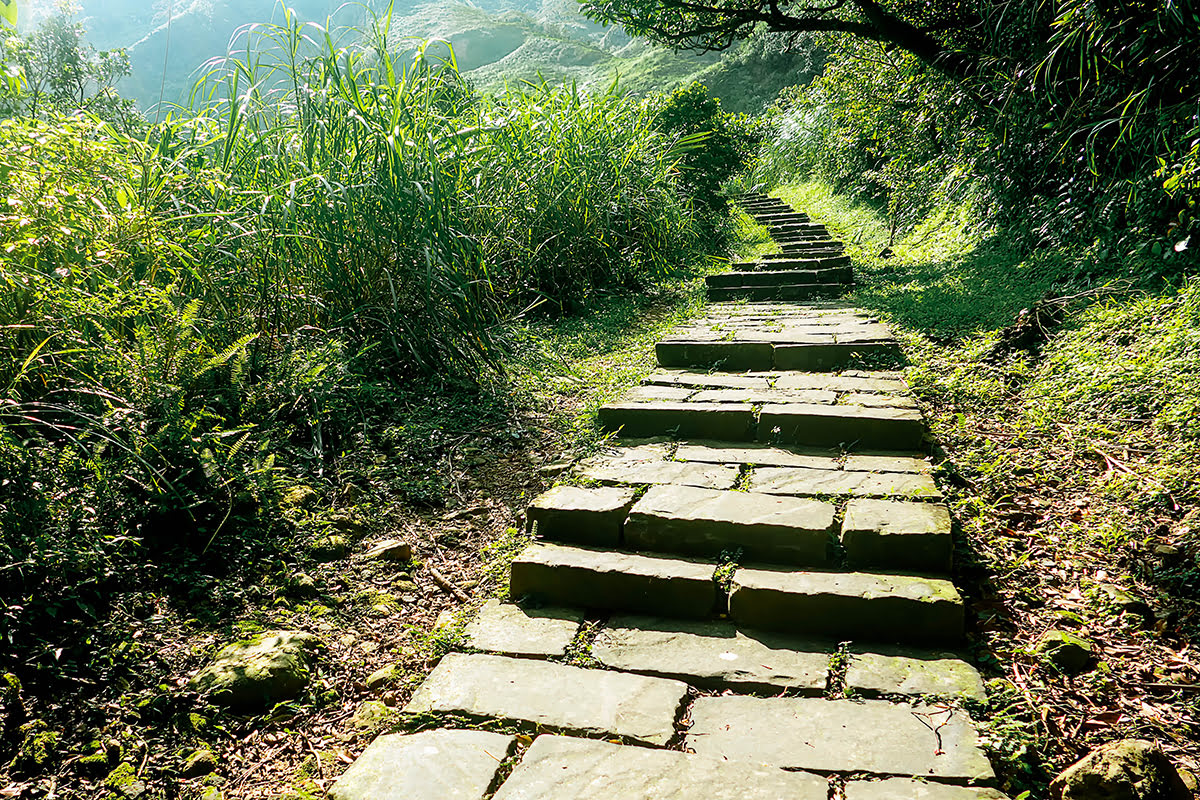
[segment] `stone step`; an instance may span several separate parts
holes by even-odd
[[[811,774],[673,751],[625,746],[600,741],[545,735],[538,737],[494,796],[494,800],[656,800],[670,798],[705,798],[709,800],[826,800],[829,790],[826,778]],[[441,800],[427,795],[411,795],[434,800]]]
[[[978,734],[965,713],[949,707],[813,698],[764,698],[735,696],[697,698],[690,715],[692,723],[684,744],[697,754],[786,768],[841,773],[863,773],[887,776],[907,776],[960,781],[986,781],[994,778],[992,767],[979,745]],[[922,795],[885,795],[891,800]]]
[[[794,571],[742,568],[735,573],[729,600],[729,615],[738,625],[808,636],[834,637],[901,644],[951,644],[960,640],[964,632],[964,613],[962,600],[953,584],[947,580],[915,576],[869,573]]]
[[[836,506],[815,500],[736,491],[717,491],[693,487],[663,485],[650,488],[634,506],[625,525],[625,545],[632,550],[714,557],[741,547],[745,558],[780,564],[823,566],[830,562],[829,546],[835,527]]]
[[[909,648],[852,645],[844,678],[845,688],[856,695],[871,697],[886,696],[935,697],[951,699],[967,698],[979,702],[986,701],[986,692],[983,681],[977,669],[955,653],[916,650]]]
[[[497,777],[504,760],[516,750],[517,738],[511,735],[472,730],[430,730],[412,734],[389,734],[378,737],[371,744],[337,780],[328,792],[329,800],[406,800],[418,798],[429,800],[484,800]]]
[[[748,404],[670,402],[618,402],[600,407],[598,418],[601,428],[607,431],[616,431],[625,437],[641,438],[668,435],[741,441],[754,438],[755,420],[753,407]]]
[[[482,606],[476,616],[464,629],[464,638],[468,646],[477,650],[519,657],[542,658],[556,658],[564,656],[570,644],[574,641],[584,618],[583,612],[578,609],[547,607],[524,607],[491,599]]]
[[[944,504],[907,502],[863,498],[852,500],[846,508],[842,525],[841,540],[848,564],[856,568],[911,570],[925,573],[948,574],[952,566],[953,544],[949,509]]]
[[[767,370],[831,371],[845,368],[861,356],[900,358],[902,354],[896,342],[796,344],[774,344],[770,342],[740,341],[723,341],[701,342],[682,340],[665,340],[655,344],[658,363],[661,367],[718,369],[724,371]]]
[[[734,271],[706,276],[706,285],[710,288],[756,286],[804,285],[821,284],[847,284],[853,281],[852,269],[844,267],[839,268],[806,270],[790,269],[766,269],[751,271]]]
[[[756,212],[751,215],[754,219],[762,224],[805,224],[810,222],[808,215],[798,212],[783,212],[768,211],[764,212]]]
[[[786,235],[799,233],[814,234],[829,237],[830,233],[825,226],[817,223],[805,222],[790,222],[786,223],[774,223],[767,225],[768,231],[773,239],[778,234]]]
[[[845,247],[839,242],[826,243],[809,245],[793,245],[789,246],[792,252],[785,252],[767,253],[759,256],[759,261],[767,261],[797,258],[796,251],[809,251],[819,255],[823,255],[823,251],[827,251],[832,255],[843,255]]]
[[[680,618],[707,618],[717,606],[717,587],[713,580],[714,564],[697,561],[540,543],[530,545],[513,561],[510,572],[510,597],[517,599],[528,596],[548,603],[586,608],[649,613]]]
[[[555,487],[538,497],[527,509],[527,520],[540,537],[554,541],[597,546],[618,546],[621,540],[623,523],[635,501],[634,490],[606,487],[580,487],[563,485]]]
[[[798,257],[789,253],[786,258],[778,258],[755,262],[738,262],[738,264],[750,264],[752,269],[765,270],[810,270],[840,268],[850,268],[852,259],[845,255],[827,255]]]
[[[813,642],[775,633],[739,629],[728,621],[688,621],[639,616],[613,616],[596,636],[590,653],[604,666],[624,671],[683,680],[692,685],[709,690],[776,693],[783,691],[812,696],[822,695],[826,688],[834,644]],[[880,668],[866,675],[884,677]]]
[[[842,405],[832,406],[798,403],[765,405],[760,411],[758,429],[763,439],[788,444],[827,446],[856,443],[861,448],[900,451],[913,451],[921,448],[925,431],[924,420],[919,410],[914,408],[873,407]]]
[[[621,737],[630,741],[663,747],[674,737],[677,714],[688,696],[688,686],[680,681],[595,669],[587,669],[551,662],[482,654],[450,653],[443,657],[403,710],[410,715],[453,715],[482,720],[498,720],[536,729],[588,736]]]
[[[837,297],[849,288],[843,284],[832,284],[810,283],[808,284],[764,286],[741,286],[709,287],[706,292],[709,299],[717,302],[736,300],[757,301],[788,300],[799,301]]]

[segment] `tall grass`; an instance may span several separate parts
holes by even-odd
[[[587,96],[572,88],[522,85],[495,99],[475,94],[450,58],[434,58],[424,46],[402,61],[394,55],[390,14],[370,18],[360,30],[336,31],[287,15],[282,24],[243,30],[231,55],[206,65],[188,107],[135,137],[89,118],[0,121],[0,312],[0,558],[4,571],[0,625],[12,640],[98,611],[107,587],[145,579],[147,556],[177,547],[230,565],[246,559],[243,543],[279,526],[281,493],[297,481],[332,484],[335,463],[371,442],[376,426],[392,439],[377,446],[395,462],[435,471],[446,436],[438,424],[397,419],[399,397],[413,397],[412,381],[437,377],[477,384],[503,372],[507,322],[534,307],[560,313],[599,293],[637,290],[687,272],[711,245],[679,163],[705,136],[665,132],[652,105],[615,92]],[[433,482],[414,476],[422,501],[431,501]],[[425,430],[413,453],[396,449]]]

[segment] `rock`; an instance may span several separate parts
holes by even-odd
[[[1090,668],[1094,662],[1094,647],[1090,641],[1082,637],[1065,631],[1051,630],[1042,635],[1035,645],[1033,652],[1065,674],[1078,674]]]
[[[219,788],[210,786],[203,789],[199,800],[224,800],[224,794]]]
[[[307,505],[317,497],[317,493],[313,488],[302,485],[298,485],[285,490],[281,496],[279,502],[280,507],[286,509],[291,509],[303,507]]]
[[[330,522],[336,531],[345,534],[357,535],[362,534],[365,528],[365,524],[361,519],[354,515],[346,513],[339,513],[333,515],[329,518]]]
[[[195,778],[204,776],[214,771],[218,764],[216,756],[210,751],[206,749],[199,749],[190,754],[185,760],[180,772],[183,778]]]
[[[379,729],[385,725],[395,712],[384,703],[379,701],[368,700],[363,702],[357,707],[349,721],[351,727],[361,730]]]
[[[231,644],[222,649],[211,664],[200,670],[189,682],[189,688],[222,705],[250,710],[264,708],[277,702],[295,697],[309,684],[313,653],[319,645],[317,638],[302,631],[269,631],[242,642]]]
[[[444,609],[437,616],[432,630],[440,630],[450,627],[455,623],[456,615],[454,610],[450,609]]]
[[[0,741],[6,740],[13,736],[20,725],[25,721],[26,715],[22,694],[22,685],[17,676],[11,673],[0,674]]]
[[[35,719],[19,726],[18,730],[21,741],[16,755],[9,766],[17,774],[39,774],[51,769],[59,759],[59,746],[62,736],[61,732],[50,730],[45,720]]]
[[[290,591],[294,596],[304,598],[309,598],[317,596],[318,592],[317,584],[314,578],[305,573],[298,573],[291,578],[289,587]]]
[[[378,690],[387,688],[402,679],[404,673],[400,664],[393,664],[377,670],[367,677],[365,683],[366,687],[371,690]]]
[[[1101,746],[1062,772],[1051,784],[1051,796],[1057,800],[1191,800],[1192,794],[1170,761],[1155,742],[1135,739],[1113,741]]]
[[[398,562],[411,562],[413,551],[411,545],[399,540],[386,540],[375,545],[365,554],[365,558],[372,560],[380,560]]]
[[[579,487],[562,485],[555,487],[534,500],[527,512],[530,523],[536,526],[537,534],[543,538],[557,541],[615,547],[620,544],[623,524],[635,497],[635,490],[612,487]]]
[[[122,762],[108,774],[104,782],[106,787],[117,792],[123,796],[135,800],[146,793],[146,787],[144,782],[138,779],[135,767],[128,762]]]
[[[981,702],[986,701],[986,691],[981,677],[974,667],[953,654],[873,646],[869,651],[857,646],[852,649],[852,655],[846,672],[845,683],[847,689],[870,696],[899,694],[912,696],[965,697]]]
[[[1111,584],[1100,584],[1099,589],[1108,597],[1111,604],[1121,610],[1147,617],[1153,615],[1149,604],[1121,587]]]
[[[315,541],[309,552],[311,558],[319,562],[326,562],[340,559],[345,557],[349,551],[349,541],[343,536],[335,534],[321,537]]]
[[[464,634],[468,645],[475,649],[509,655],[531,657],[562,657],[575,637],[583,620],[583,611],[576,609],[541,608],[526,608],[492,599],[484,604],[475,619],[467,625]]]

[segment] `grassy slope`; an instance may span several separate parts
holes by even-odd
[[[1066,305],[1065,317],[1044,345],[1030,350],[996,350],[1002,328],[1045,296],[1076,295],[1076,277],[1095,270],[1088,253],[1044,251],[1032,256],[1014,251],[998,236],[952,210],[945,210],[895,245],[892,258],[879,258],[888,238],[886,222],[872,209],[850,203],[817,182],[783,189],[775,193],[826,224],[849,243],[861,283],[851,300],[894,321],[913,361],[908,373],[946,458],[941,468],[961,531],[959,579],[968,588],[973,620],[972,642],[990,680],[992,718],[987,733],[1009,791],[1043,797],[1048,777],[1100,741],[1128,735],[1158,739],[1182,767],[1200,767],[1200,693],[1177,688],[1200,679],[1200,662],[1190,651],[1200,629],[1200,546],[1196,479],[1200,450],[1194,421],[1200,397],[1200,282],[1181,289],[1107,286]],[[1098,667],[1074,679],[1058,675],[1033,653],[1036,639],[1051,627],[1080,633],[1097,644]]]

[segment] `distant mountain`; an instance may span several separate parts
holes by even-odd
[[[577,0],[480,0],[476,2],[400,0],[394,6],[392,33],[400,49],[407,39],[443,39],[450,42],[461,70],[483,91],[496,91],[506,83],[543,78],[551,83],[574,81],[583,86],[607,85],[617,78],[625,89],[638,93],[667,89],[698,78],[710,85],[731,109],[756,111],[786,84],[805,79],[811,70],[806,57],[788,56],[764,70],[744,70],[746,59],[724,58],[719,54],[682,54],[631,39],[619,28],[606,28],[581,16]],[[89,40],[99,49],[126,48],[131,59],[132,74],[119,88],[146,112],[160,103],[184,103],[204,63],[246,43],[246,37],[236,35],[250,24],[283,20],[283,4],[274,0],[76,0]],[[323,24],[332,18],[333,27],[361,24],[368,14],[367,5],[352,5],[339,0],[289,0],[299,18]],[[36,23],[52,11],[58,0],[31,0],[21,4],[22,28]],[[384,0],[368,0],[377,11],[386,6]]]

